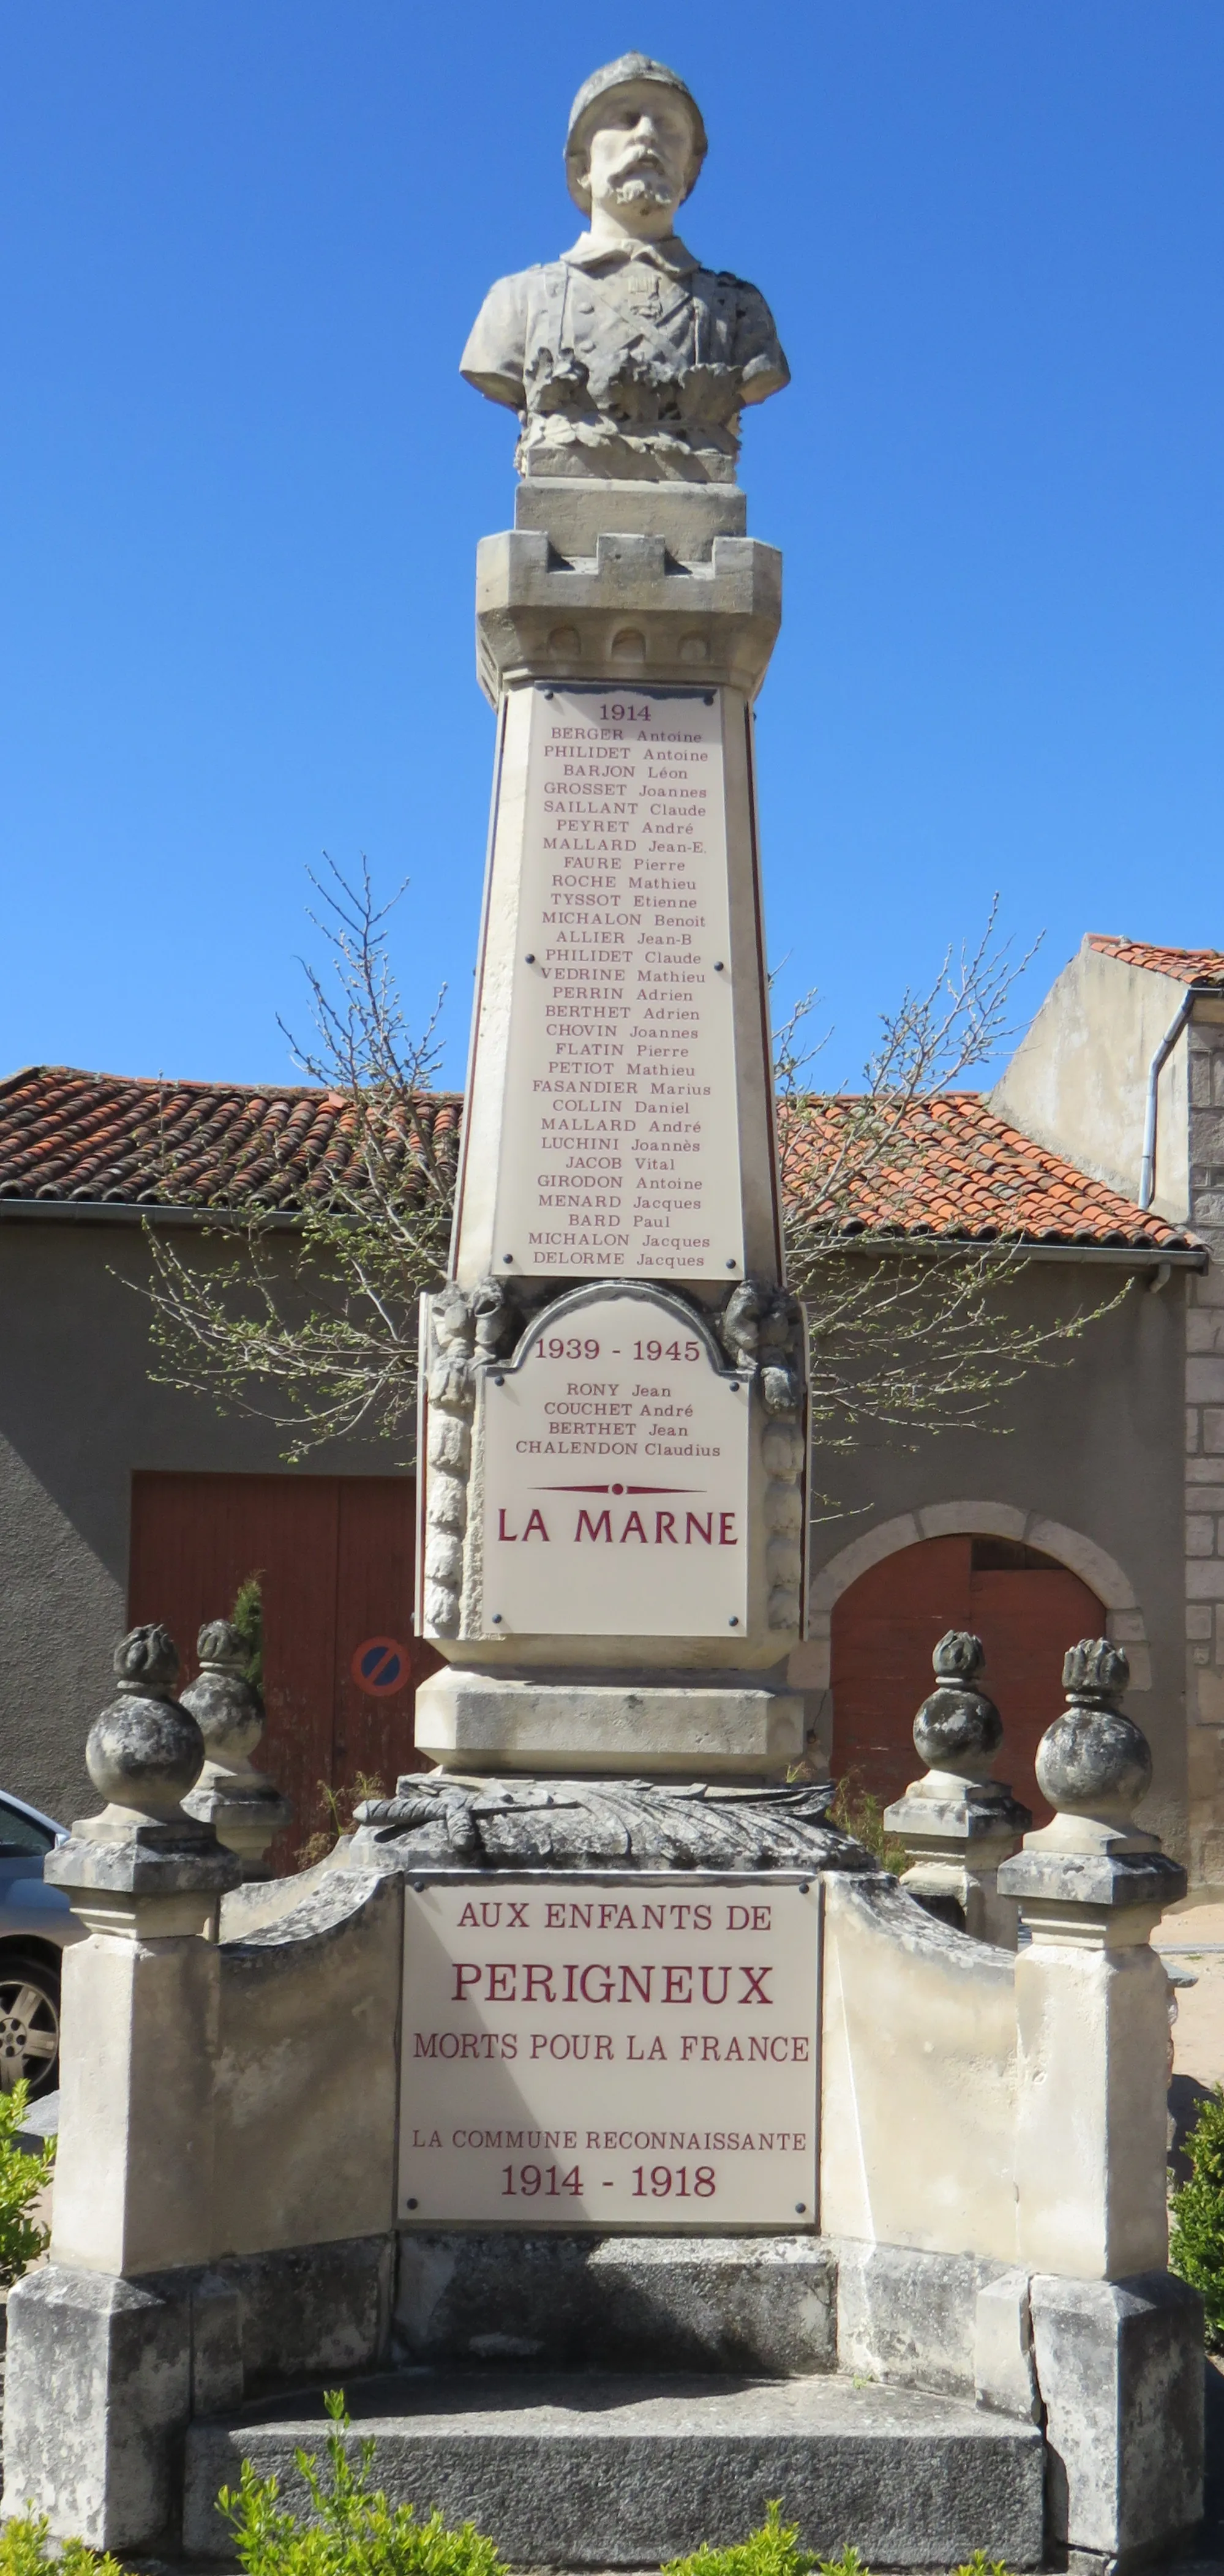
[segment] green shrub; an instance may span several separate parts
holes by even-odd
[[[705,2544],[690,2556],[667,2563],[660,2576],[813,2576],[871,2576],[870,2570],[852,2545],[836,2558],[823,2558],[798,2546],[798,2525],[781,2525],[779,2501],[768,2505],[766,2522],[742,2542],[718,2549]],[[989,2560],[980,2550],[953,2572],[953,2576],[1009,2576],[1004,2562]]]
[[[884,1821],[884,1802],[865,1787],[860,1771],[850,1770],[838,1784],[837,1792],[829,1810],[829,1821],[860,1842],[886,1871],[898,1876],[908,1865],[906,1846],[887,1832]]]
[[[1185,2153],[1191,2167],[1191,2179],[1171,2193],[1170,2267],[1201,2293],[1204,2305],[1206,2343],[1211,2351],[1224,2350],[1224,2089],[1218,2083],[1201,2106],[1197,2121],[1185,2140]]]
[[[419,2522],[412,2506],[391,2507],[382,2491],[371,2492],[369,2481],[376,2446],[372,2437],[361,2441],[357,2468],[349,2461],[343,2437],[350,2423],[342,2391],[329,2391],[324,2400],[332,2428],[325,2440],[331,2478],[326,2482],[318,2458],[298,2449],[295,2457],[308,2488],[315,2519],[308,2524],[279,2502],[279,2482],[274,2474],[262,2479],[248,2460],[242,2462],[239,2489],[222,2489],[217,2505],[231,2527],[238,2561],[246,2576],[507,2576],[493,2543],[466,2522],[459,2531],[447,2529],[439,2510]]]
[[[230,1620],[241,1636],[247,1657],[247,1677],[256,1689],[263,1691],[264,1645],[262,1571],[256,1571],[246,1576],[239,1586],[230,1614]]]
[[[0,2286],[8,2288],[46,2249],[51,2230],[30,2218],[28,2209],[51,2180],[55,2154],[53,2142],[40,2152],[28,2153],[13,2142],[25,2123],[28,2106],[28,2085],[23,2078],[9,2093],[0,2093]]]
[[[0,2528],[0,2576],[125,2576],[118,2561],[108,2553],[95,2554],[83,2541],[73,2538],[54,2544],[49,2541],[49,2517],[30,2514],[7,2521]]]
[[[798,2546],[798,2525],[782,2525],[778,2500],[769,2503],[765,2523],[743,2541],[719,2549],[704,2544],[694,2553],[666,2564],[661,2576],[812,2576],[812,2571],[819,2571],[819,2576],[871,2576],[856,2549],[849,2548],[837,2559],[825,2559]]]

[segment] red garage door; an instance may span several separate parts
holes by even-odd
[[[412,1742],[414,1688],[439,1659],[412,1638],[415,1485],[409,1479],[141,1473],[133,1478],[129,1611],[131,1623],[160,1620],[171,1630],[183,1658],[184,1680],[196,1672],[195,1639],[203,1620],[229,1613],[239,1584],[254,1571],[262,1578],[268,1730],[256,1758],[294,1802],[294,1833],[272,1857],[288,1867],[298,1845],[323,1822],[321,1783],[338,1790],[365,1773],[392,1788],[398,1771],[423,1767]]]
[[[1036,1788],[1033,1763],[1040,1736],[1063,1705],[1061,1666],[1068,1645],[1104,1632],[1105,1613],[1095,1594],[1067,1568],[1017,1543],[959,1535],[931,1540],[898,1552],[865,1573],[840,1597],[832,1618],[833,1774],[856,1773],[865,1788],[890,1801],[922,1772],[912,1743],[913,1716],[933,1686],[931,1653],[942,1633],[961,1628],[981,1636],[987,1656],[983,1684],[1000,1709],[1005,1733],[996,1769],[1041,1822],[1050,1815]]]

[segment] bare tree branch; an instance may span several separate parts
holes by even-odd
[[[305,963],[312,1031],[305,1044],[285,1031],[311,1095],[269,1111],[243,1154],[210,1188],[208,1226],[190,1252],[156,1223],[147,1224],[157,1380],[276,1425],[292,1461],[335,1439],[379,1436],[410,1462],[415,1428],[418,1294],[446,1275],[459,1107],[438,1094],[440,1000],[419,1038],[408,1031],[388,951],[388,923],[404,889],[380,905],[364,860],[354,885],[327,861],[312,920],[332,955],[325,972]],[[858,1445],[870,1425],[902,1447],[940,1430],[1006,1426],[999,1398],[1032,1367],[1054,1365],[1117,1297],[1072,1308],[1052,1322],[1017,1314],[1007,1294],[1028,1264],[1020,1206],[1003,1177],[993,1180],[994,1238],[963,1234],[928,1212],[938,1177],[948,1197],[946,1138],[939,1132],[949,1095],[1004,1042],[1013,987],[1024,967],[997,938],[997,901],[976,947],[948,952],[928,990],[907,992],[882,1027],[859,1093],[836,1097],[812,1088],[814,994],[797,1003],[776,1038],[778,1127],[791,1282],[809,1312],[814,1445],[832,1451]],[[157,1196],[165,1205],[199,1204],[198,1137],[183,1096],[166,1087],[157,1164]],[[312,1143],[323,1105],[325,1143]]]

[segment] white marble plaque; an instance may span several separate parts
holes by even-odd
[[[677,1301],[612,1289],[581,1292],[545,1312],[516,1365],[485,1374],[481,1391],[484,1492],[482,1634],[725,1636],[730,1644],[747,1617],[750,1399],[747,1383],[715,1365],[705,1336]]]
[[[406,1883],[399,2214],[402,2222],[431,2228],[476,2222],[518,2227],[733,2228],[813,2226],[816,2218],[819,1884],[767,1876],[725,1879],[671,1872],[598,1879],[565,1873]]]
[[[519,910],[495,1212],[495,1265],[524,1274],[725,1278],[744,1268],[732,1003],[721,709],[717,693],[537,688],[532,693]]]

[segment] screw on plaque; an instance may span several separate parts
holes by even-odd
[[[507,1252],[502,1257],[504,1264],[512,1264],[514,1256],[511,1252]]]
[[[503,1619],[502,1614],[492,1614],[491,1623],[495,1625],[503,1624]]]
[[[728,1624],[732,1627],[737,1627],[740,1623],[738,1615],[733,1615],[729,1620]]]
[[[530,965],[536,963],[534,953],[527,953],[524,961]]]
[[[725,961],[714,961],[714,971],[719,972],[725,971]]]
[[[725,1265],[730,1270],[734,1269],[738,1266],[736,1258],[728,1258]],[[512,1256],[505,1256],[508,1259]]]

